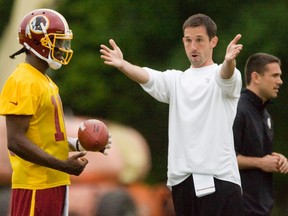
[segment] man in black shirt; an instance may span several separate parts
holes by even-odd
[[[270,99],[276,98],[278,93],[279,88],[282,84],[281,75],[281,62],[277,57],[263,53],[258,53],[249,57],[246,63],[245,70],[245,75],[246,89],[243,90],[238,104],[237,112],[233,127],[236,154],[240,171],[245,212],[245,216],[267,216],[271,215],[274,202],[273,193],[273,181],[272,172],[288,173],[288,163],[286,157],[281,154],[272,151],[273,131],[271,118],[266,109],[267,104],[269,104]]]

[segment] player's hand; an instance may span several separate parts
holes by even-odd
[[[108,155],[108,151],[111,147],[112,142],[112,138],[111,134],[109,134],[109,138],[107,144],[104,149],[99,152],[103,153],[104,155]]]
[[[240,52],[242,50],[243,46],[242,44],[237,44],[238,42],[241,38],[241,34],[237,34],[233,40],[231,41],[227,47],[226,51],[225,60],[229,62],[230,61],[236,59],[236,58]]]
[[[65,162],[66,165],[65,170],[66,173],[78,176],[79,175],[80,175],[88,163],[88,161],[84,156],[88,153],[84,152],[80,152],[80,153],[70,156]]]
[[[120,49],[112,38],[111,40],[110,38],[109,42],[112,48],[113,49],[111,49],[105,45],[100,45],[100,53],[102,54],[101,57],[104,61],[105,64],[116,67],[117,68],[121,67],[123,60],[123,55]]]

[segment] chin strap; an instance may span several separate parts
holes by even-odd
[[[46,60],[48,64],[51,69],[56,70],[60,69],[62,66],[62,64],[53,60],[52,58],[51,60],[51,56],[49,52],[49,58]]]
[[[30,51],[39,58],[47,62],[50,68],[54,70],[57,70],[61,68],[62,66],[62,64],[53,60],[51,57],[50,52],[49,55],[48,59],[44,57],[37,52],[25,42],[24,43],[24,47],[25,45],[26,49]],[[51,53],[51,50],[50,51]]]

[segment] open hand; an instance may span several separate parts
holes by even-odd
[[[101,49],[100,48],[101,57],[104,61],[105,64],[118,68],[121,66],[123,59],[123,55],[120,49],[112,38],[111,40],[110,38],[109,42],[112,48],[113,49],[111,49],[105,45],[100,45]]]

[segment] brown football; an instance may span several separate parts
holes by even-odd
[[[109,132],[107,127],[106,124],[99,120],[95,119],[90,119],[82,122],[79,127],[78,132],[78,138],[80,143],[85,150],[90,151],[100,151],[104,149],[108,142],[109,136]]]

